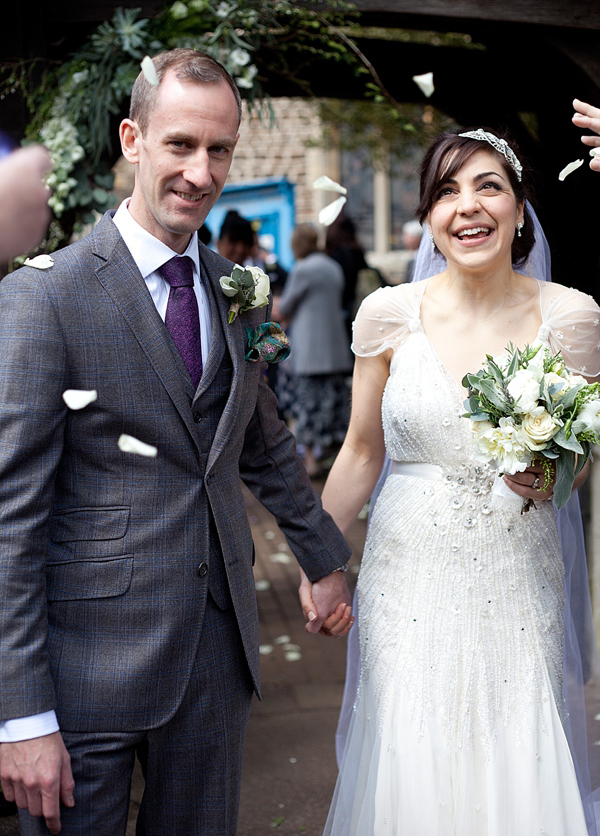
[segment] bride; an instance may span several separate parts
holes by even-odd
[[[523,515],[498,503],[490,496],[495,472],[475,460],[470,423],[464,416],[462,377],[479,369],[487,354],[500,355],[510,342],[521,348],[537,339],[562,352],[570,369],[593,380],[600,372],[600,309],[591,298],[577,291],[524,275],[535,244],[534,215],[527,200],[526,175],[513,146],[495,134],[480,129],[440,136],[426,153],[421,172],[421,199],[417,215],[430,229],[432,257],[438,257],[441,272],[419,283],[379,289],[364,301],[355,321],[353,349],[356,355],[351,424],[345,442],[323,490],[323,505],[345,532],[372,493],[387,455],[392,466],[373,511],[357,586],[361,668],[336,787],[324,833],[332,836],[597,836],[592,805],[584,811],[585,772],[568,743],[574,736],[565,704],[564,642],[565,574],[556,514],[538,464],[504,480],[517,495],[535,500],[536,508]],[[324,633],[341,636],[350,628],[351,613],[341,608],[324,623]],[[310,583],[303,577],[300,592],[306,619],[314,618]]]

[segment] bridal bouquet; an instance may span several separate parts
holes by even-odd
[[[551,484],[554,464],[556,469],[554,500],[557,508],[563,507],[569,499],[575,478],[589,457],[592,444],[600,442],[600,383],[588,384],[584,377],[570,373],[560,352],[554,356],[547,346],[535,343],[521,351],[510,344],[500,357],[487,356],[483,369],[473,374],[466,374],[462,384],[468,389],[465,417],[470,418],[479,460],[490,463],[502,473],[512,475],[537,462],[544,466],[544,490]]]

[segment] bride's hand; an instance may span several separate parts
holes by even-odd
[[[318,632],[330,637],[341,637],[347,634],[353,625],[355,620],[352,614],[352,608],[347,602],[341,601],[323,622]],[[306,623],[305,629],[309,632],[315,632],[313,624],[317,619],[317,608],[313,599],[313,585],[309,580],[301,569],[301,580],[299,588],[299,597]],[[345,585],[345,579],[341,578]]]
[[[544,469],[541,464],[536,464],[527,468],[525,471],[511,475],[505,474],[503,478],[512,491],[526,499],[532,499],[535,501],[547,500],[552,499],[553,495],[556,478],[556,469],[552,463],[552,474],[550,484],[545,487],[545,478]]]

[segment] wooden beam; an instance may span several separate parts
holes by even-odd
[[[357,9],[372,18],[382,17],[382,25],[393,25],[389,22],[392,16],[399,18],[395,26],[402,27],[402,15],[412,16],[416,14],[453,20],[501,22],[508,22],[545,26],[600,30],[600,5],[597,0],[548,0],[488,0],[419,0],[418,4],[411,0],[353,0]]]

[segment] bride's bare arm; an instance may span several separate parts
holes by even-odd
[[[385,454],[381,413],[382,394],[389,374],[391,351],[372,357],[357,357],[353,378],[351,419],[346,438],[329,475],[322,496],[323,504],[343,533],[347,531],[372,493],[382,468]],[[324,634],[338,636],[347,633],[353,621],[349,608],[340,607],[326,621],[321,630]],[[316,609],[312,592],[313,586],[301,571],[300,598],[309,633]]]

